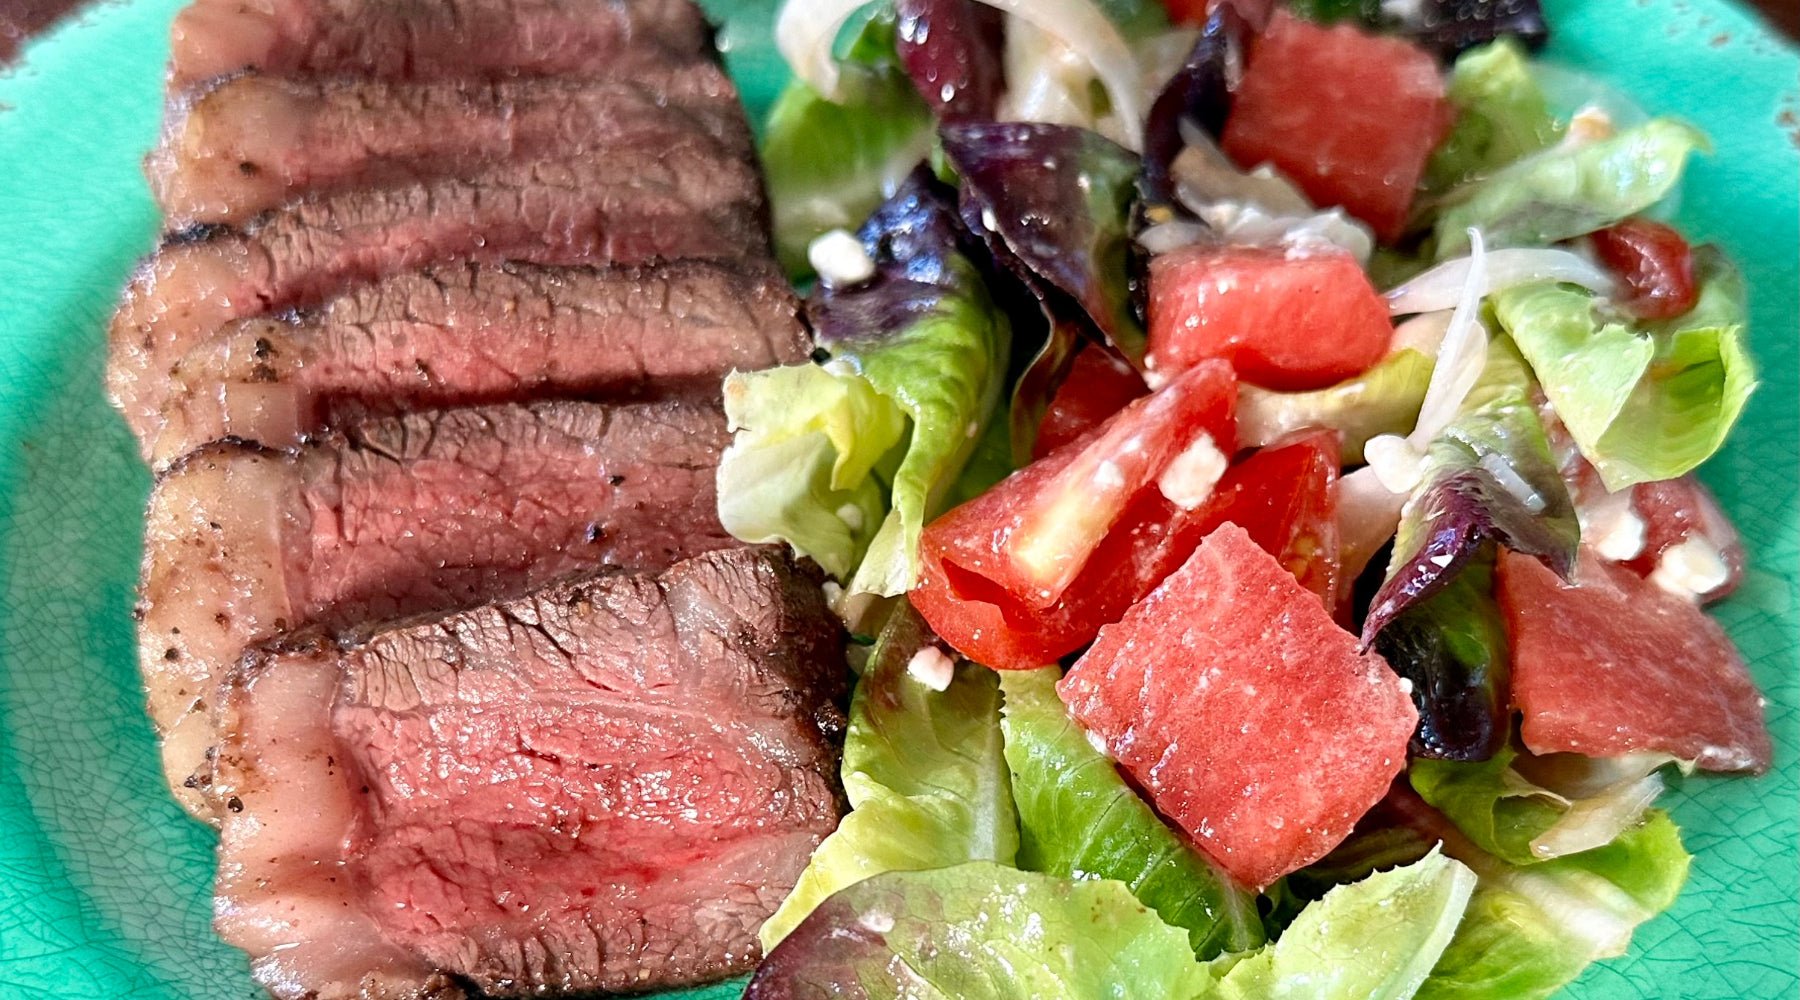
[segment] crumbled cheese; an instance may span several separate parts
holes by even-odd
[[[866,251],[861,241],[853,234],[841,228],[828,231],[815,238],[808,246],[807,255],[809,263],[826,285],[835,287],[856,285],[870,279],[875,274],[875,263]]]
[[[940,692],[947,690],[954,675],[954,661],[936,646],[929,645],[918,650],[908,662],[907,671],[912,678],[933,691]]]
[[[1408,696],[1412,695],[1414,688],[1413,682],[1409,678],[1403,677],[1399,677],[1398,682],[1399,688],[1402,693]]]
[[[865,515],[863,510],[854,504],[846,503],[838,508],[836,512],[837,517],[853,532],[862,530],[865,524]]]
[[[1381,485],[1391,493],[1403,495],[1411,494],[1422,481],[1424,454],[1406,439],[1397,435],[1387,434],[1373,437],[1364,445],[1364,454],[1368,465]]]
[[[1616,493],[1606,493],[1596,500],[1577,506],[1577,514],[1583,538],[1605,559],[1621,562],[1634,559],[1641,554],[1646,543],[1647,524],[1633,509],[1630,490],[1623,490]]]
[[[1719,549],[1704,537],[1693,535],[1670,547],[1663,552],[1650,579],[1664,590],[1685,597],[1704,595],[1720,588],[1729,580],[1730,570]]]
[[[1158,488],[1165,498],[1183,510],[1195,510],[1210,497],[1214,488],[1228,466],[1228,459],[1219,449],[1209,434],[1201,432],[1188,446],[1169,463],[1157,480]]]

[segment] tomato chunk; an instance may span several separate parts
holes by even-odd
[[[1260,450],[1234,467],[1220,483],[1212,505],[1214,525],[1227,521],[1240,525],[1260,547],[1271,554],[1309,590],[1319,595],[1326,607],[1335,607],[1339,572],[1339,547],[1335,487],[1340,467],[1340,440],[1336,431],[1305,431]]]
[[[949,511],[926,527],[920,542],[921,580],[912,592],[913,603],[940,636],[969,658],[1000,669],[1033,669],[1079,648],[1178,565],[1198,541],[1175,533],[1186,512],[1166,497],[1157,481],[1173,460],[1192,447],[1229,456],[1235,447],[1236,382],[1226,365],[1215,363],[1197,367],[1155,395],[1141,399],[1082,438],[1029,465],[984,494]],[[1034,565],[1018,566],[1020,553],[1037,550],[1057,556],[1056,571],[1073,568],[1072,580],[1049,595]],[[1097,489],[1096,477],[1113,486]]]
[[[1351,254],[1333,251],[1293,257],[1282,251],[1247,247],[1218,248],[1194,246],[1158,256],[1151,262],[1147,366],[1160,377],[1172,376],[1207,358],[1227,359],[1245,382],[1278,390],[1307,390],[1327,387],[1366,371],[1386,356],[1393,336],[1386,305]]]
[[[1346,24],[1326,28],[1278,11],[1252,50],[1221,140],[1224,151],[1245,169],[1269,162],[1293,180],[1316,205],[1341,207],[1369,224],[1385,242],[1402,235],[1412,200],[1429,155],[1447,133],[1454,116],[1435,57],[1400,39],[1370,35]]]
[[[1073,441],[1149,391],[1140,376],[1127,364],[1100,347],[1088,346],[1078,352],[1066,380],[1053,397],[1039,427],[1032,457],[1040,458]]]
[[[1514,704],[1521,711],[1523,743],[1534,753],[1575,752],[1603,758],[1639,751],[1665,752],[1709,770],[1761,772],[1770,765],[1771,744],[1758,691],[1738,653],[1722,629],[1693,602],[1668,593],[1624,567],[1606,561],[1584,547],[1573,585],[1566,584],[1534,558],[1501,552],[1496,593],[1505,616],[1512,653],[1511,672]]]
[[[1404,764],[1417,713],[1400,680],[1377,654],[1360,652],[1356,638],[1336,625],[1322,603],[1236,525],[1224,525],[1207,537],[1187,563],[1115,624],[1107,626],[1058,686],[1071,713],[1195,843],[1245,887],[1259,889],[1326,854],[1383,795]]]
[[[1699,295],[1691,247],[1678,231],[1662,223],[1634,217],[1594,233],[1591,237],[1599,260],[1623,282],[1629,294],[1620,303],[1638,317],[1648,319],[1669,319],[1685,314],[1695,306]]]
[[[1637,484],[1631,490],[1631,506],[1645,525],[1642,554],[1626,563],[1635,573],[1655,580],[1659,571],[1665,574],[1677,573],[1676,566],[1663,564],[1671,560],[1706,563],[1704,580],[1691,581],[1698,590],[1696,596],[1708,603],[1727,597],[1741,583],[1746,567],[1746,555],[1738,532],[1713,495],[1691,473],[1677,479]]]

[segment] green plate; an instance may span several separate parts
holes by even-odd
[[[207,999],[258,997],[243,958],[209,931],[212,833],[187,819],[164,793],[134,667],[130,614],[147,477],[100,391],[104,321],[129,268],[155,237],[156,217],[138,166],[157,129],[168,20],[183,0],[140,0],[96,9],[29,47],[22,66],[0,82],[0,998]],[[1722,243],[1747,272],[1754,300],[1753,343],[1766,377],[1731,444],[1704,471],[1751,542],[1752,571],[1741,592],[1718,609],[1770,698],[1779,770],[1759,780],[1690,779],[1668,798],[1697,862],[1675,912],[1640,929],[1629,956],[1593,968],[1570,993],[1579,998],[1771,998],[1795,996],[1800,776],[1797,741],[1800,527],[1796,250],[1800,59],[1742,11],[1713,0],[1552,1],[1553,57],[1599,75],[1655,111],[1682,115],[1707,129],[1718,149],[1692,169],[1679,216],[1690,234]],[[731,66],[756,111],[767,105],[785,74],[767,39],[774,0],[715,1]],[[732,985],[688,996],[727,996]]]

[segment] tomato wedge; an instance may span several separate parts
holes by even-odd
[[[1226,456],[1235,449],[1236,382],[1227,365],[1216,363],[1198,366],[1162,390],[1137,401],[1083,437],[1026,467],[984,494],[952,510],[926,527],[920,543],[921,581],[912,592],[913,603],[940,636],[969,658],[1002,669],[1033,669],[1077,649],[1182,561],[1201,536],[1184,543],[1174,527],[1186,511],[1166,497],[1157,481],[1173,460],[1205,437],[1209,447]]]
[[[1304,432],[1252,454],[1225,473],[1206,502],[1190,510],[1174,505],[1154,483],[1139,492],[1089,557],[1076,579],[1053,605],[1038,610],[989,579],[947,557],[947,537],[956,531],[975,538],[993,538],[991,530],[981,527],[982,512],[959,508],[927,528],[921,547],[922,579],[911,600],[938,634],[967,657],[1000,669],[1029,669],[1056,660],[1087,645],[1102,627],[1119,620],[1128,608],[1186,562],[1204,538],[1225,522],[1236,523],[1329,607],[1333,604],[1338,575],[1335,485],[1338,468],[1338,439],[1334,431]]]
[[[1306,588],[1319,596],[1328,608],[1335,608],[1339,573],[1339,537],[1336,510],[1336,483],[1340,466],[1340,436],[1333,430],[1302,431],[1256,452],[1233,468],[1219,484],[1212,506],[1215,523],[1205,530],[1227,521],[1240,525],[1261,548],[1273,555]]]
[[[1688,313],[1698,301],[1699,289],[1695,277],[1691,247],[1678,231],[1662,223],[1633,217],[1592,234],[1593,245],[1599,260],[1623,282],[1630,294],[1622,300],[1622,305],[1638,317],[1648,319],[1669,319]]]
[[[1089,345],[1078,352],[1066,380],[1053,397],[1040,423],[1033,458],[1041,458],[1077,439],[1149,391],[1142,379],[1130,366],[1099,347]]]

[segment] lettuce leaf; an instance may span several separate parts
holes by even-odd
[[[1054,687],[1062,672],[1052,665],[1035,671],[1003,671],[1005,752],[1020,820],[1019,867],[1062,877],[1114,879],[1122,882],[1169,925],[1187,930],[1192,948],[1202,958],[1254,948],[1263,941],[1255,896],[1237,888],[1181,835],[1171,830],[1119,775],[1111,761],[1093,748],[1067,712]]]
[[[821,288],[811,310],[827,363],[732,375],[726,381],[724,404],[736,439],[722,457],[718,476],[720,521],[737,537],[750,542],[787,542],[847,583],[848,592],[893,596],[910,588],[917,573],[917,540],[927,520],[940,512],[1002,398],[1011,327],[989,295],[980,271],[959,249],[953,196],[921,169],[869,218],[859,235],[876,268],[874,277],[850,288]]]
[[[832,896],[763,960],[745,993],[745,1000],[788,1000],[792,998],[942,998],[946,1000],[1091,1000],[1102,997],[1188,999],[1208,995],[1209,972],[1189,951],[1186,937],[1139,903],[1122,883],[1104,879],[1075,881],[974,862],[930,871],[891,872],[867,879]]]
[[[721,458],[717,483],[721,523],[737,538],[753,543],[785,542],[817,561],[828,573],[846,579],[859,563],[887,510],[886,494],[874,473],[905,436],[905,416],[863,378],[807,364],[729,375],[723,386],[725,409],[736,438]]]
[[[844,101],[832,102],[798,79],[791,81],[768,112],[760,150],[769,194],[777,257],[791,276],[810,274],[806,250],[813,239],[828,230],[855,228],[929,153],[934,142],[932,116],[896,56],[894,16],[888,11],[871,19],[857,36],[841,66]]]
[[[934,870],[884,873],[850,886],[824,902],[764,960],[745,993],[746,1000],[785,1000],[798,997],[943,998],[950,1000],[1084,1000],[1100,997],[1208,1000],[1402,1000],[1413,995],[1454,934],[1476,880],[1466,867],[1434,851],[1417,862],[1333,890],[1300,914],[1280,941],[1249,954],[1228,955],[1203,965],[1189,951],[1186,937],[1134,898],[1123,883],[1108,879],[1070,880],[978,862]]]
[[[1019,281],[1027,298],[1034,300],[1045,319],[1045,343],[1031,346],[1031,357],[1019,381],[1011,411],[1015,456],[1026,458],[1039,418],[1083,340],[1096,340],[1135,363],[1143,357],[1145,334],[1132,309],[1128,275],[1130,217],[1140,165],[1137,155],[1089,130],[1072,126],[1025,122],[981,123],[947,124],[940,132],[946,160],[961,178],[961,212],[968,229],[984,240],[995,262]]]
[[[1476,850],[1448,848],[1476,871],[1479,880],[1460,929],[1417,994],[1418,1000],[1542,1000],[1575,979],[1592,961],[1624,954],[1635,928],[1671,906],[1686,879],[1690,861],[1675,826],[1664,812],[1652,810],[1642,824],[1625,832],[1607,846],[1525,867],[1513,866]]]
[[[1364,623],[1363,641],[1369,644],[1403,611],[1442,589],[1491,542],[1539,558],[1565,577],[1573,568],[1580,533],[1573,505],[1553,455],[1531,392],[1531,377],[1516,347],[1504,336],[1491,341],[1484,369],[1451,424],[1427,447],[1421,484],[1403,512],[1387,577],[1374,599]]]
[[[1655,323],[1635,324],[1613,315],[1604,300],[1568,286],[1543,284],[1505,290],[1492,298],[1495,314],[1536,373],[1551,404],[1587,460],[1596,467],[1609,490],[1617,491],[1638,483],[1671,479],[1692,471],[1720,447],[1756,384],[1755,367],[1744,345],[1745,318],[1742,282],[1735,270],[1714,251],[1702,247],[1695,264],[1702,291],[1698,304],[1685,316]]]
[[[1691,126],[1669,119],[1654,119],[1604,139],[1578,145],[1561,144],[1504,167],[1447,195],[1434,225],[1434,258],[1441,261],[1469,254],[1468,228],[1479,228],[1493,248],[1544,245],[1586,234],[1639,212],[1658,202],[1676,186],[1688,155],[1711,148],[1703,134]]]
[[[1317,902],[1305,908],[1274,943],[1247,957],[1228,956],[1213,962],[1214,970],[1225,970],[1211,996],[1224,1000],[1404,1000],[1413,996],[1453,939],[1477,880],[1467,867],[1434,850],[1410,865],[1376,873],[1357,882],[1332,889]]]
[[[1470,761],[1487,759],[1503,747],[1511,730],[1508,677],[1508,647],[1504,620],[1493,596],[1494,553],[1486,550],[1470,562],[1438,592],[1401,612],[1376,636],[1374,647],[1397,673],[1411,682],[1421,719],[1412,741],[1416,768],[1430,759]]]
[[[1452,131],[1434,152],[1427,166],[1425,184],[1429,191],[1444,191],[1488,174],[1501,167],[1554,145],[1563,130],[1552,114],[1547,99],[1532,73],[1524,47],[1510,37],[1463,53],[1456,61],[1448,82],[1448,96],[1457,112]]]
[[[1512,865],[1527,865],[1603,846],[1641,821],[1645,811],[1665,787],[1659,769],[1673,761],[1666,755],[1644,753],[1602,760],[1566,753],[1538,759],[1505,745],[1490,759],[1479,764],[1417,759],[1408,773],[1411,784],[1424,800],[1444,813],[1479,848]]]
[[[903,600],[884,629],[853,694],[842,769],[844,788],[852,810],[815,852],[793,890],[759,932],[765,950],[774,947],[831,894],[879,873],[939,868],[977,860],[1012,863],[1018,847],[1018,830],[999,726],[1000,694],[993,670],[965,663],[959,665],[947,690],[936,693],[908,673],[908,662],[931,638],[922,620]]]
[[[1394,352],[1369,371],[1328,388],[1302,392],[1278,392],[1245,384],[1240,386],[1237,414],[1239,443],[1242,447],[1261,447],[1304,428],[1333,428],[1342,434],[1342,460],[1349,465],[1363,462],[1363,446],[1373,437],[1384,434],[1407,434],[1415,425],[1431,376],[1434,361],[1419,351],[1404,348]]]

